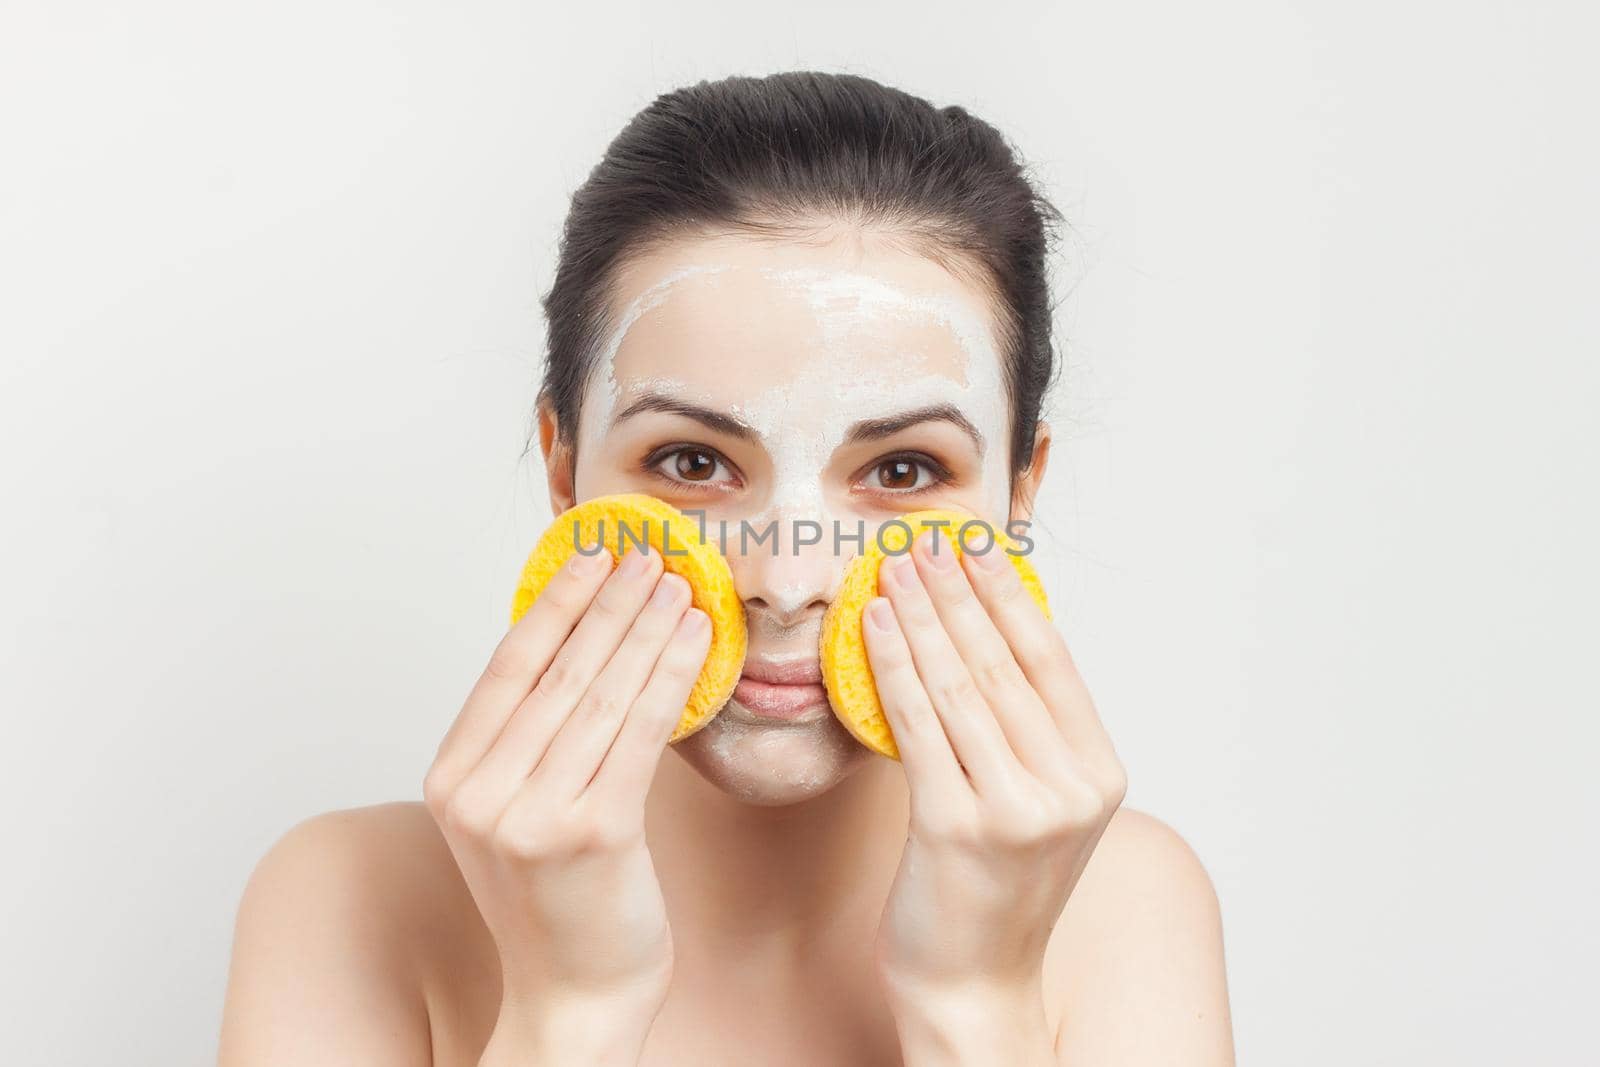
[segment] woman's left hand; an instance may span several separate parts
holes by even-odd
[[[866,607],[864,633],[876,687],[898,746],[911,791],[908,840],[877,934],[876,960],[900,1028],[907,1063],[946,1057],[920,1054],[919,1046],[962,1060],[954,1051],[967,1046],[990,1062],[1050,1062],[1041,987],[1045,947],[1073,888],[1126,791],[1126,776],[1063,639],[1032,599],[1001,549],[958,557],[948,539],[923,534],[910,552],[883,560],[879,596]],[[995,1040],[1017,1044],[1002,1061]]]

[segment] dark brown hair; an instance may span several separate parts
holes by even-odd
[[[937,108],[925,100],[858,75],[794,71],[705,81],[660,95],[627,123],[573,197],[562,235],[555,279],[543,301],[549,349],[538,400],[556,413],[560,443],[574,450],[582,396],[610,320],[611,286],[624,259],[676,234],[719,228],[770,236],[801,236],[839,218],[884,228],[953,271],[966,271],[992,295],[1012,417],[1010,469],[1013,478],[1029,464],[1042,401],[1057,372],[1046,258],[1063,217],[1034,187],[1006,139],[992,126],[958,106]]]

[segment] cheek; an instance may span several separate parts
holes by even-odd
[[[1011,500],[1009,469],[1003,461],[992,463],[986,463],[983,487],[983,507],[975,509],[983,514],[998,517],[1002,523],[1009,516]]]
[[[653,491],[644,481],[644,476],[638,473],[629,463],[630,452],[603,438],[579,446],[573,471],[574,495],[580,501],[603,495],[626,492]]]

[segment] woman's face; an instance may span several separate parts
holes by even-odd
[[[832,714],[820,685],[819,644],[823,615],[860,543],[898,513],[956,505],[1002,525],[1011,516],[1008,462],[1009,413],[991,307],[983,290],[933,261],[856,230],[836,239],[816,242],[727,235],[676,238],[631,261],[619,274],[609,335],[582,402],[574,471],[551,463],[552,502],[560,509],[604,493],[645,492],[705,516],[707,537],[722,542],[747,613],[749,642],[745,673],[731,701],[711,723],[675,747],[708,781],[749,803],[784,804],[819,795],[875,755],[854,741]]]

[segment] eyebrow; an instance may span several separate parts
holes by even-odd
[[[920,423],[940,421],[952,424],[970,438],[981,456],[987,447],[984,437],[974,424],[953,404],[940,402],[875,419],[859,420],[847,430],[844,443],[853,444],[885,439]],[[635,415],[651,412],[674,414],[690,419],[735,439],[753,444],[759,443],[759,434],[753,427],[734,416],[654,390],[643,392],[613,419],[613,426]]]
[[[759,435],[753,427],[731,415],[657,391],[651,390],[643,393],[619,413],[613,421],[613,426],[631,417],[648,412],[660,412],[679,415],[700,423],[716,431],[739,440],[754,444],[759,442]]]
[[[947,422],[955,426],[971,439],[980,455],[985,451],[985,439],[975,425],[953,404],[940,402],[878,419],[862,420],[852,425],[846,434],[845,443],[857,443],[887,438],[912,426],[927,422],[940,421]]]

